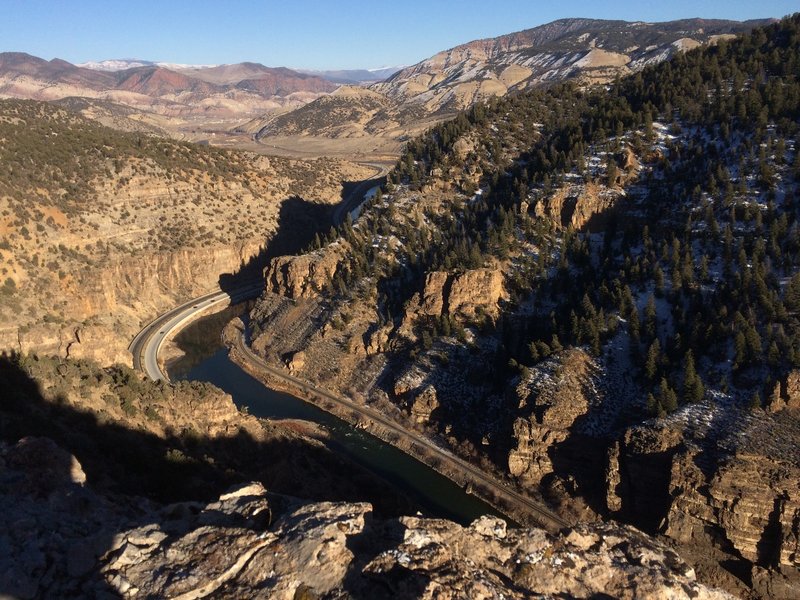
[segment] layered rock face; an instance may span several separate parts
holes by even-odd
[[[800,567],[800,494],[796,488],[800,470],[762,456],[745,455],[734,457],[722,464],[709,479],[697,464],[703,462],[698,452],[680,453],[674,460],[670,477],[670,494],[674,499],[670,507],[665,526],[665,533],[676,540],[692,542],[705,536],[709,528],[717,528],[739,554],[751,562],[770,567]]]
[[[420,310],[422,314],[439,317],[443,315],[473,318],[480,312],[495,318],[499,312],[498,303],[504,295],[503,282],[503,275],[500,271],[489,269],[475,269],[452,275],[445,272],[432,272],[427,275]]]
[[[330,248],[326,251],[294,256],[283,256],[273,259],[264,271],[267,290],[273,293],[279,294],[291,299],[310,298],[315,296],[330,283],[338,268],[341,258],[346,251],[342,244],[337,244],[334,248]]]
[[[723,407],[706,407],[697,410],[706,410],[713,416],[705,423],[692,423],[692,415],[684,415],[684,423],[674,419],[659,427],[642,426],[630,429],[609,453],[609,509],[627,518],[661,530],[670,537],[684,543],[705,544],[712,542],[757,565],[776,569],[795,576],[800,565],[800,498],[796,484],[800,475],[800,455],[794,442],[800,426],[800,413],[788,408],[776,413],[728,411]],[[715,422],[725,419],[726,436],[715,430]],[[796,581],[794,591],[800,590]]]
[[[604,220],[608,219],[609,212],[620,198],[619,193],[606,189],[601,189],[597,184],[591,184],[567,186],[550,196],[544,201],[537,204],[534,210],[535,216],[549,218],[554,222],[564,226],[569,226],[577,230],[582,230],[591,225],[593,229],[598,227],[600,219]]]
[[[245,279],[256,276],[266,255],[293,252],[304,246],[329,219],[329,205],[341,201],[342,181],[356,181],[373,173],[375,169],[335,160],[298,161],[194,146],[148,136],[136,136],[96,125],[70,111],[45,103],[1,101],[0,116],[3,161],[21,160],[0,183],[0,235],[0,263],[4,272],[0,320],[0,348],[66,357],[92,358],[103,363],[130,362],[126,346],[145,321],[187,299],[210,291],[239,275]],[[32,163],[18,157],[38,156]],[[98,146],[108,147],[108,152],[98,153]]]
[[[106,266],[76,274],[75,281],[64,289],[71,323],[37,323],[16,331],[8,331],[7,340],[0,339],[1,345],[23,353],[33,352],[66,358],[90,359],[107,365],[117,363],[131,365],[131,357],[126,347],[139,327],[138,315],[153,316],[175,305],[179,299],[199,295],[217,287],[221,275],[233,273],[249,260],[254,259],[262,248],[263,242],[255,240],[233,246],[187,249],[169,252],[146,254],[133,257],[118,257]],[[87,315],[92,317],[88,323],[79,324]]]
[[[378,521],[367,503],[311,503],[269,494],[259,483],[240,486],[207,505],[193,502],[159,506],[134,498],[118,498],[113,502],[86,486],[77,460],[45,438],[24,440],[12,447],[0,446],[0,496],[6,509],[0,515],[4,550],[0,555],[0,593],[23,599],[46,596],[66,598],[112,596],[189,598],[220,597],[251,598],[529,598],[536,595],[588,598],[601,594],[621,598],[670,598],[723,599],[731,596],[698,584],[693,571],[674,551],[630,528],[612,525],[580,526],[554,537],[540,529],[510,529],[499,519],[484,516],[467,528],[448,521],[411,517]],[[63,474],[56,478],[48,474],[54,469]]]
[[[530,416],[516,418],[513,427],[513,434],[516,445],[508,454],[508,468],[510,473],[530,486],[537,486],[543,478],[556,470],[553,461],[557,456],[553,450],[571,436],[577,420],[588,412],[591,400],[586,393],[587,385],[592,379],[596,364],[581,350],[571,349],[559,357],[551,358],[530,372],[529,376],[521,380],[509,393],[523,411]]]
[[[495,269],[483,268],[456,273],[450,273],[442,271],[434,271],[426,274],[424,288],[421,294],[414,294],[406,305],[403,320],[397,331],[398,335],[410,340],[416,340],[418,335],[414,327],[427,317],[447,317],[461,321],[477,320],[484,316],[494,320],[500,314],[500,302],[506,297],[503,272]]]
[[[619,390],[604,390],[596,381],[598,365],[579,350],[570,350],[539,364],[507,391],[513,401],[531,416],[517,418],[513,426],[515,445],[508,454],[508,471],[527,486],[549,486],[561,479],[588,501],[591,508],[668,537],[687,547],[710,550],[715,547],[744,560],[756,593],[768,597],[796,597],[800,589],[800,496],[796,487],[800,476],[800,456],[794,441],[800,428],[800,412],[792,408],[798,378],[794,372],[776,386],[775,396],[767,411],[743,411],[735,402],[689,406],[665,420],[654,420],[616,433],[609,428],[602,434],[601,422],[612,422],[601,410]],[[605,486],[605,498],[601,500],[599,486]]]

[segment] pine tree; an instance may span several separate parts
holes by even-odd
[[[648,339],[652,339],[656,337],[657,333],[657,311],[654,296],[651,294],[648,298],[648,300],[644,310],[645,333]]]
[[[684,371],[683,394],[684,403],[696,403],[702,400],[705,393],[705,389],[702,381],[696,371],[693,354],[691,349],[686,352],[684,360]]]
[[[635,306],[631,303],[630,313],[628,322],[628,326],[629,332],[633,341],[637,344],[639,343],[640,335],[640,324],[639,313]]]
[[[734,360],[734,369],[740,368],[745,364],[747,357],[747,346],[745,337],[743,332],[738,331],[734,338],[734,351],[735,355]]]
[[[552,353],[552,351],[548,344],[542,341],[537,341],[536,344],[539,354],[542,359],[549,357]]]
[[[665,378],[662,378],[660,384],[659,397],[660,403],[664,410],[668,413],[674,412],[677,408],[677,396],[673,389],[670,386]]]
[[[655,293],[660,297],[662,297],[664,293],[664,274],[662,269],[658,263],[653,267],[653,276],[655,287]]]
[[[652,416],[658,415],[658,403],[656,399],[652,393],[648,393],[646,403],[646,408],[648,413]]]
[[[763,351],[761,338],[756,329],[754,324],[750,322],[747,327],[745,333],[747,352],[747,356],[746,361],[748,365],[759,361]]]
[[[704,254],[701,259],[698,271],[698,277],[701,283],[707,282],[709,277],[709,263],[708,256]]]
[[[781,358],[781,354],[777,344],[774,340],[770,343],[767,354],[767,361],[770,367],[774,368],[780,365]]]
[[[661,358],[661,352],[659,340],[655,339],[648,349],[644,367],[645,371],[645,376],[648,381],[654,381],[658,370]]]
[[[609,187],[615,187],[618,174],[618,168],[616,163],[613,158],[609,158],[607,166],[607,172],[606,185]]]
[[[793,275],[786,287],[784,294],[784,304],[787,310],[794,312],[800,311],[800,272]]]
[[[528,346],[529,353],[534,364],[540,360],[540,355],[537,346],[536,342],[531,342]]]

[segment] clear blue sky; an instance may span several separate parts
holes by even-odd
[[[0,51],[23,51],[48,59],[58,57],[73,62],[119,58],[134,58],[183,63],[231,63],[249,60],[272,66],[324,69],[339,68],[367,68],[412,64],[437,52],[468,41],[530,28],[559,18],[578,17],[657,21],[691,17],[745,19],[782,16],[800,10],[797,0],[692,0],[578,2],[573,0],[458,0],[454,1],[426,0],[260,0],[0,0]]]

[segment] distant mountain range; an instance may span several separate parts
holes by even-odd
[[[219,65],[194,65],[174,63],[150,61],[138,59],[110,59],[101,61],[91,61],[83,63],[78,63],[74,66],[102,71],[118,71],[132,68],[148,66],[157,66],[169,69],[176,70],[194,68],[214,67]]]
[[[150,61],[138,59],[109,59],[111,60],[95,61],[76,64],[75,66],[100,71],[113,72],[142,67],[160,67],[174,71],[195,73],[201,80],[204,72],[219,69],[235,68],[241,65],[263,66],[248,62],[230,65],[197,65]],[[345,84],[375,83],[386,79],[405,67],[402,66],[373,69],[315,70],[301,69],[291,69],[299,73],[314,76],[336,83]]]
[[[226,65],[186,65],[133,59],[111,60],[75,65],[59,59],[48,61],[23,53],[0,53],[0,96],[49,100],[82,97],[125,106],[166,117],[241,118],[240,130],[265,135],[306,135],[340,137],[384,135],[399,139],[421,126],[446,117],[481,100],[551,82],[574,79],[586,84],[609,81],[666,59],[672,55],[746,31],[770,20],[736,21],[693,19],[656,23],[573,18],[494,38],[478,40],[449,49],[411,66],[371,70],[300,71],[248,62]],[[352,86],[330,95],[344,83]],[[105,115],[109,106],[102,106]]]
[[[743,22],[699,19],[691,19],[659,23],[633,22],[574,18],[560,20],[534,28],[494,38],[473,41],[439,53],[414,65],[402,69],[384,81],[372,85],[367,89],[322,97],[287,114],[271,115],[260,121],[249,123],[247,128],[260,136],[301,134],[335,137],[361,135],[385,135],[396,137],[405,135],[419,124],[443,119],[479,101],[551,82],[574,79],[586,84],[606,82],[664,60],[677,53],[719,40],[770,22],[769,19]]]
[[[405,67],[400,66],[374,69],[336,70],[317,71],[311,70],[300,70],[300,72],[321,77],[332,82],[343,84],[354,84],[373,83],[382,81],[388,78]]]
[[[339,85],[320,77],[283,68],[272,68],[254,63],[213,66],[169,65],[136,60],[106,61],[91,64],[91,68],[80,66],[58,59],[48,61],[23,53],[0,53],[0,97],[24,98],[52,101],[74,96],[105,100],[168,116],[230,116],[258,114],[287,105],[302,105],[322,94],[333,92]]]

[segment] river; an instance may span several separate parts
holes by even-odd
[[[465,525],[483,514],[499,514],[494,509],[437,472],[392,446],[292,395],[267,388],[228,359],[227,352],[220,340],[220,333],[225,323],[245,309],[239,307],[232,307],[221,313],[203,318],[193,323],[176,336],[176,342],[187,355],[167,366],[172,381],[183,380],[210,382],[230,394],[238,406],[246,406],[251,415],[268,419],[299,419],[316,422],[330,434],[330,447],[383,479],[415,501],[425,515],[448,518]]]

